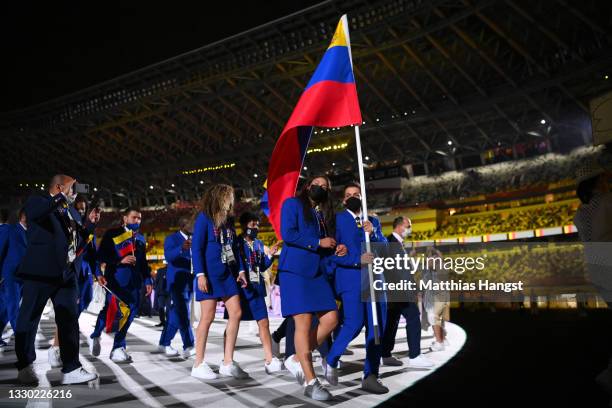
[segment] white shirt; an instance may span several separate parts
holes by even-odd
[[[394,231],[393,230],[392,234],[398,241],[398,242],[403,244],[403,237]]]
[[[181,230],[179,230],[179,232],[185,240],[187,240],[190,238]]]

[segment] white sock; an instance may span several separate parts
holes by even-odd
[[[316,377],[314,378],[305,384],[308,386],[313,385],[316,381],[317,380]]]

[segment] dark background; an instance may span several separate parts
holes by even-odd
[[[4,87],[0,101],[0,112],[18,109],[74,92],[132,71],[208,44],[298,11],[320,2],[313,0],[269,1],[167,2],[115,1],[101,2],[10,1],[3,3],[0,15],[0,36],[2,43],[2,62],[4,74]]]

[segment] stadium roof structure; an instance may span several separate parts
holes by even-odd
[[[608,2],[555,0],[531,2],[515,0],[347,0],[322,3],[294,14],[78,92],[25,109],[0,114],[0,135],[3,145],[0,160],[2,194],[19,194],[27,186],[46,182],[50,174],[63,171],[97,187],[101,196],[147,197],[157,204],[167,195],[187,197],[209,181],[218,180],[245,187],[263,185],[269,155],[294,106],[330,40],[340,15],[348,12],[355,74],[364,121],[362,132],[365,153],[372,161],[423,162],[433,157],[473,154],[558,132],[585,133],[581,120],[588,122],[590,99],[611,89],[612,35]],[[309,171],[327,171],[333,165],[355,167],[352,128],[317,131],[310,146],[319,147],[348,143],[348,148],[307,156]]]

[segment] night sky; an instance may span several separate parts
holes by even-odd
[[[287,15],[320,2],[311,0],[237,2],[231,1],[141,2],[116,0],[96,3],[92,2],[8,2],[2,5],[0,28],[3,54],[2,59],[5,86],[0,99],[0,111],[4,112],[29,106],[73,92],[191,50]]]

